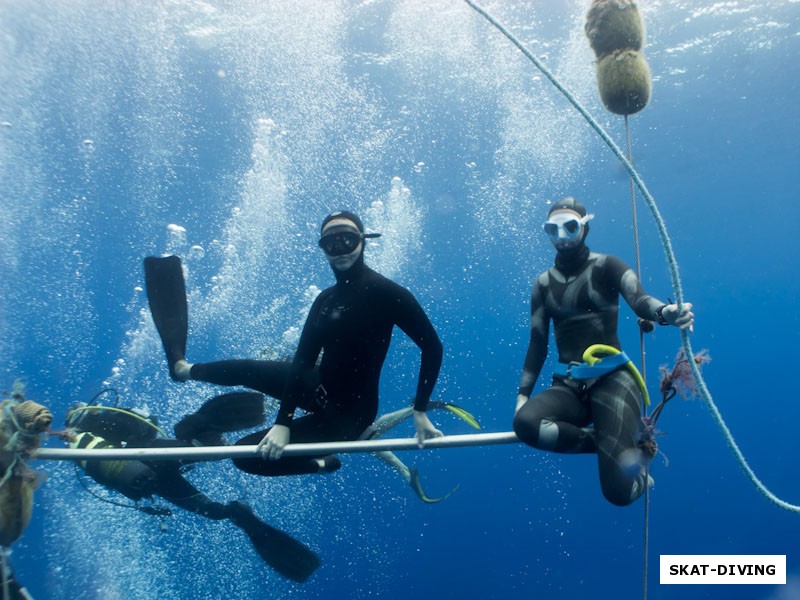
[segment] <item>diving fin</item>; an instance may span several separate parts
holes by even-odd
[[[316,553],[299,541],[287,534],[263,522],[244,504],[234,501],[229,504],[232,513],[230,517],[231,521],[245,532],[262,560],[280,574],[287,578],[300,583],[305,582],[321,564],[321,560]]]
[[[233,392],[216,396],[208,400],[194,413],[187,415],[176,424],[174,430],[176,437],[181,440],[196,440],[205,445],[218,445],[223,442],[220,433],[242,430],[262,425],[265,419],[264,395],[257,392]]]
[[[379,451],[372,454],[400,473],[421,500],[426,503],[437,503],[448,498],[460,488],[458,484],[448,493],[444,497],[432,498],[427,495],[422,487],[421,480],[418,469],[415,467],[408,468],[392,451]]]
[[[174,365],[178,360],[185,359],[188,328],[188,307],[184,277],[180,258],[176,256],[166,257],[145,257],[144,263],[146,290],[151,313],[166,354],[170,377],[176,381],[180,381],[175,372]]]
[[[461,484],[458,484],[449,492],[443,496],[438,498],[434,498],[428,497],[422,487],[421,480],[418,469],[414,467],[409,468],[410,478],[409,484],[421,500],[426,503],[437,503],[446,499],[456,492],[459,488]]]
[[[443,408],[447,410],[460,418],[475,429],[480,430],[480,425],[476,418],[470,413],[461,407],[451,403],[443,403]]]

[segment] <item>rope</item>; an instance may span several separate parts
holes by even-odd
[[[649,464],[645,464],[644,473],[645,490],[644,494],[643,523],[643,600],[647,599],[648,582],[649,530],[650,497],[649,488]],[[641,257],[639,237],[635,187],[633,180],[629,177],[631,207],[635,256],[636,272],[641,279],[642,274]],[[639,331],[641,370],[643,379],[647,382],[646,360],[645,329],[640,322]],[[624,120],[628,160],[633,164],[631,136],[628,116],[626,113]],[[642,409],[644,418],[647,419],[647,404],[643,403]]]
[[[665,223],[652,196],[641,177],[619,147],[602,127],[552,73],[523,44],[488,13],[471,0],[464,1],[493,25],[523,53],[566,98],[602,139],[625,168],[641,193],[654,219],[667,263],[676,304],[682,309],[684,302],[683,290],[671,241],[667,233]],[[737,444],[714,402],[697,364],[690,359],[690,366],[697,385],[699,393],[742,469],[759,492],[779,507],[792,512],[800,512],[800,505],[791,504],[779,498],[762,483],[750,466]],[[687,357],[694,357],[687,330],[680,330],[682,346]]]
[[[8,554],[11,552],[5,546],[0,549],[0,569],[2,569],[2,600],[11,600],[9,585],[10,577],[10,569],[8,566]]]
[[[415,438],[399,439],[379,439],[355,441],[289,444],[284,448],[283,456],[306,456],[345,453],[369,453],[389,450],[394,451],[508,444],[519,443],[515,432],[506,432],[445,436],[426,440],[421,449]],[[185,459],[200,460],[210,460],[230,458],[250,458],[260,456],[256,444],[236,446],[192,447],[174,448],[135,448],[71,449],[40,448],[31,458],[49,460],[181,460]]]

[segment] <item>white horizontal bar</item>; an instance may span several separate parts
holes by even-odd
[[[87,449],[70,449],[40,448],[31,458],[46,460],[179,460],[183,459],[202,460],[249,457],[258,457],[257,445],[236,446],[183,447],[177,448],[125,448]],[[415,438],[383,439],[356,441],[288,444],[284,450],[283,456],[329,455],[327,454],[408,450],[420,449]],[[426,440],[422,449],[508,444],[520,442],[513,431],[493,433],[471,434],[446,436]]]

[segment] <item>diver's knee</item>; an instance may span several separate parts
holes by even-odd
[[[535,419],[535,420],[520,418],[518,413],[514,420],[514,430],[518,438],[528,445],[539,449],[548,450],[554,449],[558,440],[559,432],[558,425],[553,421],[549,419]]]
[[[601,487],[603,495],[608,501],[616,506],[624,507],[630,505],[643,494],[647,480],[643,474],[640,474],[632,479],[617,477],[610,480],[605,480],[601,479]]]
[[[632,496],[629,489],[627,490],[623,490],[618,486],[601,486],[603,494],[607,501],[616,506],[623,507],[630,505],[636,498]]]
[[[526,444],[530,446],[536,447],[538,440],[538,423],[532,423],[525,419],[520,417],[520,413],[518,413],[513,420],[513,429],[518,438]]]

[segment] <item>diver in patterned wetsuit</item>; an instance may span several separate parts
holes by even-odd
[[[258,444],[265,460],[247,458],[233,460],[237,467],[250,473],[262,475],[287,475],[333,471],[341,465],[336,457],[281,457],[284,447],[290,442],[298,443],[355,440],[373,423],[378,411],[379,379],[395,324],[421,349],[421,362],[413,416],[418,441],[442,435],[425,414],[439,372],[444,351],[439,338],[423,309],[409,291],[372,270],[364,262],[364,240],[380,234],[365,234],[363,224],[356,214],[337,210],[323,220],[319,244],[331,264],[337,283],[322,292],[315,300],[305,323],[293,361],[236,360],[191,364],[181,357],[170,369],[178,380],[194,379],[221,385],[243,385],[279,399],[281,403],[274,427],[241,439],[238,444]],[[294,420],[296,408],[302,408],[307,414]]]
[[[530,446],[559,453],[597,453],[602,494],[613,504],[623,506],[630,504],[644,492],[646,483],[642,457],[638,447],[642,426],[639,404],[640,392],[634,377],[625,369],[619,369],[597,378],[577,381],[568,376],[554,375],[551,387],[529,400],[547,355],[549,326],[552,320],[560,364],[581,363],[583,351],[592,344],[605,344],[621,350],[617,330],[620,294],[640,318],[691,329],[693,322],[692,306],[686,302],[680,311],[676,304],[666,304],[646,294],[633,270],[617,257],[590,252],[584,242],[589,229],[588,222],[594,215],[588,215],[584,206],[572,198],[565,198],[552,205],[545,228],[557,251],[554,267],[538,276],[532,290],[530,339],[518,392],[514,429],[520,439]]]

